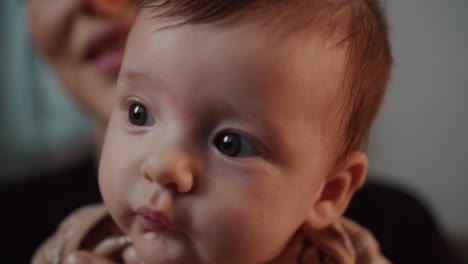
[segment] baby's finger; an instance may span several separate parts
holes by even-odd
[[[348,234],[355,250],[357,254],[359,254],[365,251],[375,251],[379,252],[380,250],[378,243],[370,231],[351,220],[343,218],[342,221],[343,226]]]
[[[96,246],[93,252],[98,255],[103,257],[110,258],[114,257],[118,255],[120,256],[120,253],[127,247],[131,244],[131,239],[127,236],[121,236],[119,237],[114,237],[108,238],[104,240]]]
[[[143,264],[143,263],[137,254],[137,253],[134,247],[132,246],[128,246],[123,252],[123,259],[125,264]]]
[[[65,260],[65,264],[118,264],[103,257],[97,255],[89,251],[78,251],[69,255]]]
[[[322,252],[336,263],[354,263],[352,262],[355,258],[354,253],[351,242],[348,237],[345,230],[340,221],[338,221],[324,229],[316,231],[312,230],[307,226],[307,221],[301,229],[305,235],[308,240],[313,241],[314,247],[315,247]]]
[[[348,219],[343,219],[342,222],[345,229],[348,233],[351,241],[355,250],[356,258],[356,263],[382,264],[386,264],[391,263],[381,254],[379,245],[377,241],[370,231],[354,222]]]
[[[304,253],[301,262],[298,264],[313,264],[320,263],[320,257],[318,252],[316,248],[310,247]]]

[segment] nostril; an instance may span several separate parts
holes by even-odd
[[[167,189],[174,193],[178,193],[179,191],[179,186],[175,183],[169,183],[166,185],[166,189]]]

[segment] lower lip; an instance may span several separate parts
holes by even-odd
[[[155,219],[147,218],[149,217],[140,216],[140,219],[144,227],[154,232],[158,232],[158,233],[162,232],[167,231],[169,230],[169,226],[162,221]]]
[[[117,75],[120,69],[122,63],[123,57],[123,50],[115,50],[117,51],[112,51],[104,53],[100,55],[92,62],[94,66],[97,70],[99,72],[106,75]]]

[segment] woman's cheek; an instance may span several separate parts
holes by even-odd
[[[71,24],[76,19],[76,15],[81,11],[84,0],[69,0],[65,1],[47,0],[43,0],[39,1],[35,0],[27,0],[27,13],[29,30],[34,44],[42,53],[48,56],[54,52],[58,52],[55,50],[59,47],[58,43],[63,46],[63,41],[68,37]]]
[[[28,22],[29,31],[34,45],[44,54],[47,49],[48,43],[47,39],[53,37],[50,34],[51,28],[44,25],[47,23],[43,20],[47,19],[44,16],[47,14],[42,14],[43,10],[39,7],[38,1],[28,1],[28,6],[27,10]]]

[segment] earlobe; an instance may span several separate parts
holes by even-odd
[[[364,183],[366,178],[368,167],[368,160],[366,154],[360,151],[354,151],[348,155],[342,166],[335,168],[324,181],[319,191],[318,199],[314,203],[309,212],[307,224],[311,229],[319,230],[330,224],[343,214],[356,190],[358,190]]]

